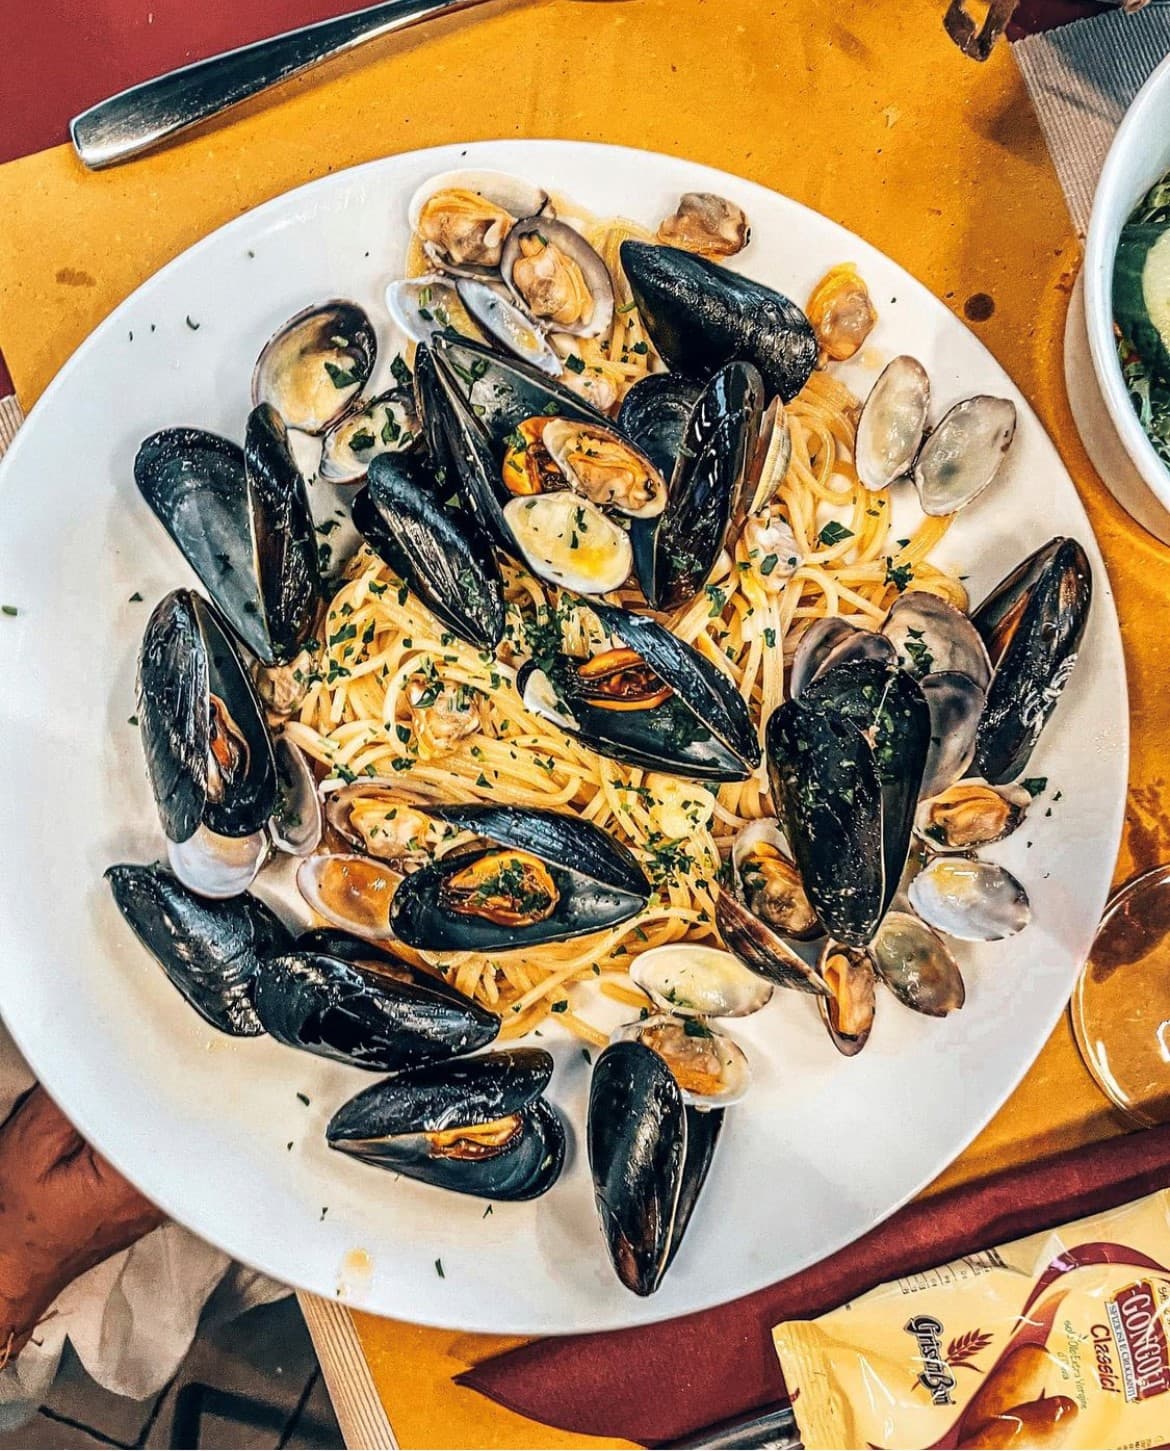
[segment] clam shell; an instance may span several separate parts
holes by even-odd
[[[870,946],[870,954],[879,978],[905,1006],[925,1015],[940,1017],[963,1007],[965,990],[959,966],[940,936],[912,914],[890,911]]]
[[[515,219],[527,218],[539,213],[551,219],[552,214],[547,193],[530,182],[505,172],[488,169],[458,169],[438,174],[422,184],[412,196],[408,205],[408,219],[412,232],[417,233],[422,210],[426,202],[438,193],[447,190],[464,190],[480,194],[489,202],[507,212]],[[467,277],[495,277],[499,270],[483,266],[457,265],[450,262],[432,244],[424,244],[424,250],[432,263],[451,275]]]
[[[615,304],[612,278],[602,258],[577,230],[566,223],[550,219],[543,215],[518,222],[511,230],[504,244],[500,267],[501,278],[519,304],[546,330],[572,336],[595,337],[603,335],[612,325]],[[515,279],[515,268],[522,255],[520,243],[524,236],[536,234],[550,247],[555,247],[578,266],[593,302],[590,316],[578,323],[562,324],[550,318],[538,318]]]
[[[305,308],[286,322],[266,343],[256,363],[252,381],[252,405],[271,404],[289,427],[314,435],[322,433],[343,414],[365,386],[373,370],[377,352],[376,333],[364,309],[353,303],[337,299]]]
[[[466,310],[482,330],[524,361],[553,377],[559,377],[564,371],[564,366],[559,356],[548,342],[540,326],[528,311],[501,286],[476,279],[460,279],[457,284],[458,295]]]
[[[658,1052],[652,1043],[655,1033],[665,1031],[677,1037],[680,1050],[684,1052],[691,1046],[715,1053],[719,1063],[719,1087],[709,1092],[696,1091],[688,1088],[679,1077],[672,1058],[660,1053],[679,1083],[684,1103],[699,1109],[724,1108],[743,1099],[750,1087],[751,1071],[747,1056],[740,1044],[727,1034],[694,1017],[681,1019],[668,1013],[662,1013],[620,1026],[611,1036],[610,1042],[635,1041]]]
[[[281,734],[274,742],[277,789],[276,801],[267,827],[277,849],[290,855],[303,856],[315,852],[320,842],[323,828],[321,803],[314,776],[304,752],[285,736]]]
[[[412,394],[405,389],[395,389],[382,394],[345,416],[328,431],[323,442],[320,470],[321,477],[335,483],[356,483],[364,479],[372,459],[384,453],[401,453],[413,448],[421,436],[421,425],[416,414]]]
[[[925,866],[909,884],[907,896],[913,909],[927,924],[948,936],[967,941],[995,941],[1017,934],[1028,925],[1031,913],[1025,889],[1011,873],[997,864],[963,856],[939,856]]]
[[[1014,832],[1023,821],[1032,800],[1030,793],[1020,785],[993,786],[981,778],[975,777],[956,782],[939,793],[922,799],[915,817],[915,832],[934,852],[947,854],[970,852],[1005,838]],[[983,796],[1000,798],[1007,809],[1002,825],[989,833],[985,830],[952,844],[932,824],[934,811],[957,803],[960,795],[977,800]]]
[[[902,667],[917,679],[940,672],[955,672],[966,675],[983,690],[987,690],[991,680],[992,669],[986,646],[972,621],[960,610],[938,596],[922,590],[908,590],[895,600],[880,631],[895,646]]]
[[[361,937],[376,941],[393,939],[394,934],[390,926],[390,911],[394,894],[403,877],[385,862],[356,854],[320,854],[304,858],[296,873],[297,887],[307,904],[322,918],[333,925]]]
[[[683,942],[668,944],[639,954],[628,969],[631,980],[651,997],[663,1012],[685,1017],[723,1018],[747,1016],[765,1006],[772,996],[772,985],[742,965],[732,953],[708,946]]]
[[[930,398],[930,381],[922,364],[909,355],[901,355],[891,360],[875,382],[861,411],[856,438],[855,457],[858,476],[864,487],[874,491],[884,489],[910,472],[925,434]]]
[[[584,595],[599,595],[618,589],[630,575],[633,561],[629,535],[591,502],[574,493],[567,491],[515,498],[503,507],[503,516],[524,561],[536,576]]]
[[[913,477],[923,512],[931,516],[944,516],[956,512],[977,498],[995,477],[1013,440],[1017,421],[1017,411],[1012,401],[987,395],[978,395],[956,404],[932,431],[920,451],[914,466]]]

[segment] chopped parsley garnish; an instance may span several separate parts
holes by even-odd
[[[644,342],[639,342],[632,345],[630,351],[638,355],[646,355],[648,352],[648,345]]]
[[[334,387],[339,390],[360,384],[361,378],[355,371],[342,368],[328,360],[324,362],[324,367]]]
[[[714,1036],[711,1031],[699,1018],[687,1018],[683,1021],[684,1032],[687,1037],[693,1037],[709,1039]]]
[[[391,373],[397,383],[403,387],[410,387],[413,381],[411,371],[405,360],[401,354],[397,354],[391,362]]]
[[[901,592],[906,590],[913,581],[914,573],[913,566],[909,564],[896,566],[891,558],[887,556],[885,581],[886,585],[893,584]]]
[[[764,633],[765,642],[768,648],[774,648],[776,644],[776,633],[774,628],[765,626]]]
[[[387,411],[381,432],[381,439],[383,443],[388,445],[398,441],[401,436],[402,430],[393,412]]]
[[[854,532],[846,526],[838,521],[830,521],[821,530],[819,534],[820,542],[829,548],[847,539],[854,537]]]
[[[571,371],[577,374],[583,373],[585,369],[585,364],[583,359],[576,355],[571,354],[565,358],[565,366]]]
[[[555,1002],[550,1005],[550,1011],[559,1014],[568,1011],[569,1004],[567,1000],[562,999]]]
[[[445,1279],[445,1274],[441,1259],[442,1258],[437,1258],[434,1262],[436,1272],[439,1278]]]
[[[375,446],[376,442],[375,436],[367,429],[363,428],[354,433],[350,440],[351,451],[360,452],[372,450]]]
[[[1029,794],[1033,798],[1035,798],[1047,789],[1048,781],[1047,777],[1024,778],[1020,784]]]
[[[17,617],[19,614],[19,608],[10,604],[6,604],[0,607],[0,612],[9,617]]]
[[[778,556],[773,553],[766,555],[761,563],[760,568],[760,573],[765,576],[770,576],[778,564]]]
[[[297,1099],[305,1106],[309,1106],[311,1101],[308,1096],[303,1093],[298,1091],[296,1094]]]
[[[705,592],[710,603],[709,618],[716,618],[722,613],[727,601],[726,592],[717,585],[706,585]]]
[[[930,673],[934,663],[934,658],[924,640],[911,637],[922,632],[910,631],[903,647],[906,654],[914,666],[915,673],[921,677]]]
[[[199,330],[201,323],[194,321],[188,314],[185,319],[187,327],[193,331]]]
[[[139,591],[135,591],[129,598],[128,602],[135,603],[143,602],[143,596]]]

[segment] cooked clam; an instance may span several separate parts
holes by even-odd
[[[855,452],[858,477],[865,487],[875,491],[883,489],[910,473],[925,433],[930,399],[930,383],[924,368],[917,360],[907,355],[900,355],[888,363],[871,390],[862,409],[858,424]]]
[[[765,1006],[772,996],[772,987],[760,977],[750,972],[730,953],[708,946],[685,942],[668,944],[639,954],[630,966],[630,979],[648,995],[663,1012],[681,1017],[721,1018],[747,1016]]]
[[[457,292],[462,305],[481,331],[533,366],[553,377],[558,377],[565,371],[561,358],[549,343],[537,321],[525,307],[517,303],[502,284],[464,278],[457,281]]]
[[[390,912],[395,892],[403,878],[400,872],[383,861],[360,855],[327,853],[304,858],[297,871],[297,887],[308,905],[324,920],[341,929],[375,941],[393,939],[394,933],[390,924]]]
[[[322,478],[339,483],[356,483],[365,477],[372,460],[380,454],[405,452],[414,447],[421,437],[421,428],[414,406],[411,390],[399,388],[380,395],[347,415],[328,430],[323,443],[320,472]]]
[[[552,583],[588,596],[608,593],[621,587],[630,575],[633,559],[628,533],[589,500],[567,490],[514,499],[504,507],[503,518],[523,560],[536,575]]]
[[[992,482],[1013,440],[1017,415],[1015,405],[1009,400],[980,394],[956,404],[930,432],[914,464],[913,477],[923,512],[934,517],[952,514],[971,502]]]
[[[965,999],[965,990],[960,970],[953,956],[939,935],[916,917],[908,913],[892,911],[887,914],[869,950],[877,975],[902,1003],[913,1010],[931,1016],[943,1016],[962,1007]]]
[[[635,1041],[650,1049],[664,1060],[678,1083],[685,1103],[699,1109],[723,1108],[741,1100],[747,1093],[750,1082],[750,1068],[744,1051],[734,1040],[699,1017],[680,1018],[669,1014],[658,1014],[618,1027],[610,1041]]]
[[[259,1036],[264,1030],[253,1005],[254,983],[263,958],[288,949],[292,937],[268,907],[251,895],[240,895],[229,901],[209,901],[187,890],[175,877],[159,866],[122,864],[110,867],[105,874],[123,917],[178,990],[206,1021],[221,1031],[236,1036]]]
[[[528,1200],[547,1192],[559,1176],[565,1156],[565,1133],[556,1113],[541,1095],[551,1078],[553,1059],[540,1049],[518,1048],[409,1070],[359,1093],[336,1113],[325,1131],[329,1146],[372,1165],[439,1188],[501,1201]]]
[[[937,852],[967,852],[1000,840],[1011,834],[1022,822],[1032,798],[1027,790],[1018,786],[992,786],[979,778],[959,782],[933,797],[923,799],[916,814],[915,831]]]
[[[303,751],[283,734],[274,740],[274,758],[277,786],[276,800],[268,825],[273,842],[279,850],[289,854],[303,856],[316,850],[320,842],[323,827],[321,805],[313,772]]]
[[[554,417],[546,422],[541,435],[543,446],[573,490],[600,507],[611,508],[629,517],[648,518],[661,514],[666,502],[666,483],[652,463],[615,430]]]
[[[865,949],[849,946],[830,939],[823,948],[818,963],[819,974],[829,989],[828,996],[818,998],[818,1006],[824,1023],[834,1044],[843,1056],[854,1056],[864,1048],[873,1026],[876,1001],[875,985],[876,977],[872,959]]]
[[[611,326],[614,308],[613,283],[604,261],[576,230],[566,223],[540,216],[518,222],[510,229],[500,260],[500,276],[535,322],[546,329],[577,336],[597,337]]]
[[[843,361],[853,357],[861,348],[877,321],[877,314],[865,283],[854,265],[846,263],[829,270],[814,289],[806,310],[823,353],[830,360]]]
[[[1005,869],[994,863],[961,856],[937,856],[916,875],[908,886],[908,898],[915,912],[929,925],[948,936],[971,941],[994,941],[1019,933],[1030,921],[1030,907],[1024,887]]]
[[[676,211],[660,223],[657,234],[659,242],[712,258],[732,256],[743,250],[750,240],[750,226],[746,214],[737,204],[717,194],[689,192],[682,195]]]
[[[732,864],[738,895],[752,915],[785,937],[797,940],[808,940],[821,935],[822,929],[806,893],[798,871],[786,850],[786,842],[774,822],[763,819],[751,823],[738,833],[732,848]]]
[[[991,663],[979,630],[963,612],[937,596],[921,590],[907,590],[895,600],[882,627],[882,634],[894,645],[903,669],[919,679],[939,672],[956,672],[966,675],[980,688],[986,690],[991,681]]]
[[[360,853],[394,863],[406,873],[430,861],[442,846],[459,835],[458,828],[436,817],[419,796],[406,790],[400,781],[371,777],[330,789],[325,796],[325,815],[330,826]]]
[[[255,366],[252,383],[252,405],[270,404],[289,427],[319,435],[335,422],[359,395],[371,376],[377,352],[376,332],[364,310],[353,303],[335,300],[305,309],[294,316],[267,342]]]
[[[413,196],[407,209],[410,226],[421,239],[424,252],[433,264],[456,276],[489,277],[498,275],[505,241],[516,220],[548,211],[548,196],[541,189],[502,172],[485,171],[451,171],[429,179]]]

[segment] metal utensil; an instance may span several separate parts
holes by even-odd
[[[103,169],[137,155],[248,98],[366,42],[413,26],[436,15],[457,12],[482,0],[385,0],[362,10],[309,25],[197,62],[130,88],[86,110],[70,122],[70,134],[79,158],[90,169]]]

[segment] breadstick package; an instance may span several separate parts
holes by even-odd
[[[1093,1450],[1170,1447],[1170,1194],[1168,1189],[1116,1210],[1014,1242],[881,1287],[814,1322],[790,1322],[774,1328],[774,1339],[806,1451],[872,1451],[983,1448]]]

